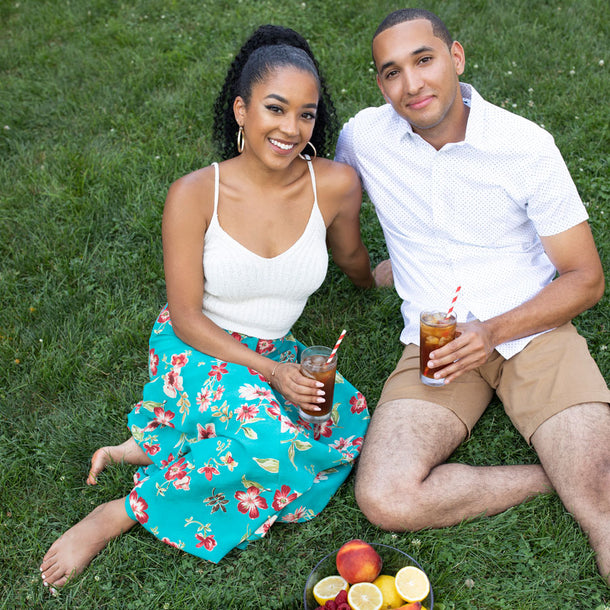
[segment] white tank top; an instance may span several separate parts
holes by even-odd
[[[224,231],[218,220],[219,180],[219,165],[213,162],[215,170],[214,212],[204,239],[203,267],[204,273],[204,292],[202,312],[223,329],[265,339],[274,339],[286,335],[301,314],[308,298],[322,283],[326,275],[328,264],[325,222],[318,207],[315,177],[312,163],[308,161],[314,196],[312,209],[308,223],[303,233],[293,245],[282,253],[272,258],[262,257],[249,250]]]

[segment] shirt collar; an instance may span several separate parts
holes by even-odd
[[[484,141],[484,121],[482,120],[484,100],[471,84],[461,82],[460,87],[462,98],[465,105],[469,106],[470,110],[464,142],[475,145],[478,142]],[[412,139],[418,135],[414,132],[410,123],[402,117],[388,104],[392,109],[391,126],[391,131],[396,134],[398,139],[402,140],[408,137]]]

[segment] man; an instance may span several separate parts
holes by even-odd
[[[465,65],[464,51],[434,14],[418,9],[403,9],[390,14],[375,32],[372,48],[379,87],[388,105],[361,111],[345,125],[338,142],[336,158],[355,167],[376,209],[391,257],[375,270],[377,283],[393,281],[402,301],[404,354],[385,385],[367,433],[356,478],[356,498],[364,514],[375,525],[395,531],[447,526],[483,514],[495,514],[553,488],[589,536],[602,574],[608,579],[610,558],[610,393],[582,338],[569,321],[601,299],[604,288],[603,271],[580,198],[551,136],[532,122],[487,103],[471,86],[458,82]],[[474,467],[445,461],[468,436],[496,391],[514,425],[537,452],[541,465]],[[445,384],[432,388],[419,382],[419,311],[449,306],[457,286],[462,288],[456,305],[459,337],[431,353],[428,365]]]

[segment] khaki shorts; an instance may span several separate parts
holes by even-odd
[[[386,381],[378,404],[400,399],[417,399],[432,402],[450,409],[465,425],[469,435],[491,400],[495,391],[504,405],[505,411],[519,432],[529,444],[533,434],[542,423],[559,412],[573,405],[592,402],[610,403],[610,392],[602,375],[587,348],[586,340],[580,336],[572,324],[568,323],[533,339],[522,351],[506,361],[496,350],[484,365],[463,375],[449,384],[439,387],[428,387],[419,380],[419,347],[413,344],[407,345],[395,369]]]

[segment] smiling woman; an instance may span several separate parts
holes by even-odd
[[[369,419],[364,396],[338,374],[331,418],[315,426],[299,416],[298,406],[314,412],[324,400],[323,384],[301,374],[298,360],[304,347],[290,332],[310,296],[325,280],[329,246],[336,263],[358,287],[374,285],[368,254],[360,238],[359,213],[362,193],[355,172],[343,164],[302,153],[307,148],[325,153],[333,135],[333,107],[306,41],[293,30],[267,25],[256,32],[236,57],[216,105],[216,134],[229,159],[193,172],[177,180],[168,191],[163,218],[163,247],[168,303],[159,314],[150,337],[149,383],[127,419],[133,436],[121,445],[97,450],[91,463],[90,485],[109,462],[125,460],[143,467],[135,474],[135,486],[128,496],[100,506],[58,539],[50,548],[40,567],[45,584],[58,587],[83,570],[106,543],[138,522],[160,540],[215,563],[233,548],[263,537],[275,521],[297,522],[310,520],[322,510],[348,474],[358,454]]]

